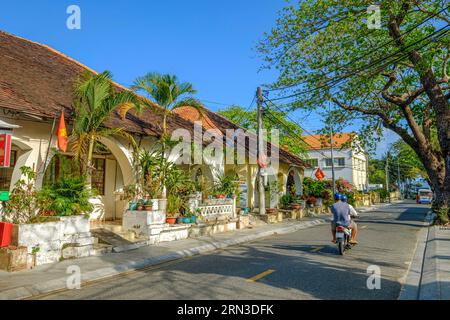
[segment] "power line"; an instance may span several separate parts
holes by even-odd
[[[344,80],[349,78],[357,74],[370,68],[375,66],[381,62],[385,61],[389,58],[394,57],[394,59],[386,62],[379,67],[380,72],[384,67],[390,64],[394,63],[401,60],[409,55],[408,51],[402,55],[395,57],[394,56],[419,43],[420,43],[429,38],[432,38],[431,41],[426,42],[425,44],[415,49],[415,50],[419,50],[431,43],[436,41],[438,37],[441,37],[446,34],[449,30],[443,30],[450,26],[450,24],[445,26],[421,39],[404,47],[393,53],[385,57],[379,58],[367,65],[361,68],[353,70],[348,74],[344,76],[328,80],[323,84],[315,88],[298,92],[290,95],[275,98],[271,99],[274,101],[283,100],[295,97],[307,93],[311,93],[322,89],[327,87],[329,89],[335,86]],[[443,33],[438,36],[436,36],[440,33]]]
[[[334,73],[350,65],[355,63],[377,51],[382,48],[394,42],[395,40],[396,39],[392,39],[387,42],[373,49],[367,53],[362,55],[335,69],[331,71],[330,72],[330,73]],[[417,28],[421,25],[435,17],[444,11],[446,11],[450,6],[450,5],[449,5],[438,12],[430,16],[406,31],[401,36],[403,37]],[[298,85],[302,84],[302,82],[299,82],[294,84],[278,88],[269,89],[266,91],[275,91],[287,89]],[[307,83],[309,81],[303,81],[303,83]]]
[[[289,120],[298,126],[305,132],[313,139],[321,143],[322,145],[322,140],[316,137],[316,135],[307,130],[297,121],[292,118],[286,113],[285,115],[288,120]],[[281,112],[283,112],[281,108],[275,104],[272,100],[265,96],[266,100],[270,102],[275,108]]]
[[[313,147],[305,141],[304,141],[302,137],[296,134],[291,130],[285,126],[285,124],[278,119],[272,114],[270,112],[271,118],[267,119],[272,122],[274,124],[278,124],[284,126],[285,130],[289,132],[291,136],[292,137],[296,138],[304,143],[308,146]],[[335,168],[338,169],[343,169],[348,168],[346,169],[356,170],[361,172],[366,171],[364,165],[362,170],[359,165],[354,164],[356,165],[346,165],[342,166],[336,165]],[[324,159],[332,159],[321,151],[319,150],[313,150],[316,151],[322,155]],[[331,166],[324,166],[323,169],[326,170],[331,168]],[[303,159],[303,161],[307,161],[312,159]],[[343,158],[341,157],[335,157],[335,160],[339,158]],[[314,170],[315,168],[316,167],[311,168]]]

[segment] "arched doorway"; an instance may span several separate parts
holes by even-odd
[[[97,196],[90,201],[94,204],[94,210],[90,216],[91,220],[112,220],[121,219],[126,205],[126,201],[120,199],[120,193],[127,184],[133,183],[133,178],[131,163],[131,158],[127,158],[127,154],[120,143],[112,138],[102,140],[96,144],[92,162],[92,176],[91,178],[92,188],[96,190]],[[79,174],[79,168],[70,161],[73,157],[71,153],[57,154],[52,154],[43,174],[43,184],[50,184],[54,182],[63,174]]]
[[[288,173],[286,183],[286,194],[291,194],[289,195],[295,196],[302,195],[303,193],[303,189],[301,176],[296,168],[291,168]]]

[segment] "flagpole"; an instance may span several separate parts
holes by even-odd
[[[43,164],[43,170],[39,173],[44,173],[47,164],[49,153],[51,146],[52,141],[53,139],[53,135],[56,123],[56,115],[53,120],[52,128],[49,139],[48,147],[46,153],[45,162]],[[39,171],[41,171],[40,169]]]

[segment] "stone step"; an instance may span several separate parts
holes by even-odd
[[[123,236],[119,234],[104,228],[99,228],[91,230],[91,232],[94,236],[98,238],[98,242],[100,243],[107,244],[114,246],[113,247],[126,245],[133,244],[133,241],[128,240],[133,236],[129,236],[128,239],[124,237],[125,236],[130,234],[129,232],[122,234],[125,235]]]
[[[101,256],[112,252],[113,246],[111,245],[99,243],[95,244],[94,244],[92,249],[90,251],[90,256]]]
[[[89,256],[91,251],[94,247],[91,245],[87,245],[83,246],[68,246],[62,249],[61,253],[61,257],[64,259],[69,259],[87,257]]]

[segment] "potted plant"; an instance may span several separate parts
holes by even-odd
[[[138,191],[137,186],[133,184],[134,185],[128,185],[124,187],[124,190],[123,199],[128,201],[129,205],[129,210],[132,211],[137,210],[137,208],[138,202],[137,204]]]
[[[143,199],[139,199],[137,202],[137,210],[139,211],[143,211],[144,209],[144,205],[145,201]]]
[[[266,208],[266,212],[267,214],[271,214],[275,213],[276,209],[274,208]]]
[[[281,195],[280,202],[280,206],[284,209],[288,209],[293,201],[294,198],[290,194],[286,194],[282,196]]]
[[[188,210],[184,216],[184,219],[186,219],[182,222],[187,223],[196,223],[197,217],[195,213],[190,210]],[[197,210],[199,210],[198,208]]]
[[[152,211],[153,207],[153,202],[151,200],[147,199],[146,201],[145,199],[143,206],[144,206],[144,210],[147,211]]]
[[[183,224],[183,216],[179,215],[176,219],[176,224]]]
[[[179,210],[182,205],[182,201],[181,197],[174,195],[170,194],[168,197],[167,202],[167,215],[166,222],[169,224],[175,224],[179,215]]]
[[[228,196],[233,197],[237,196],[239,193],[239,184],[235,181],[233,177],[231,176],[221,175],[223,176],[219,176],[213,187],[214,193],[217,199],[224,199]]]

